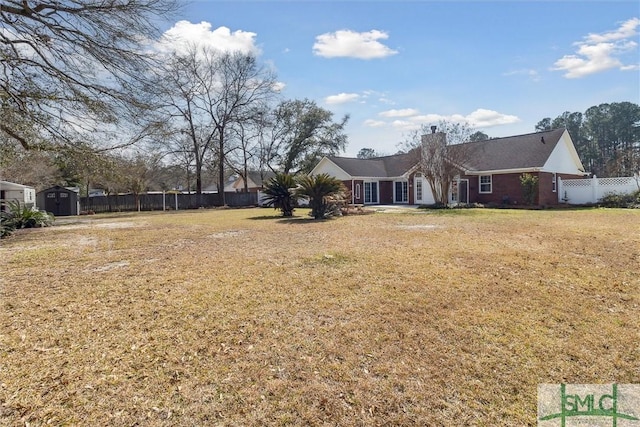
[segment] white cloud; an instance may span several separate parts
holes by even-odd
[[[578,78],[611,69],[628,70],[635,70],[639,68],[637,63],[631,64],[623,64],[619,57],[626,52],[637,49],[638,43],[630,39],[637,35],[640,24],[640,18],[633,18],[622,23],[617,30],[601,34],[590,34],[584,37],[584,41],[575,43],[578,48],[576,54],[564,56],[556,61],[552,70],[565,71],[564,78]]]
[[[333,33],[328,33],[322,34],[316,37],[316,41],[313,47],[313,53],[318,56],[329,58],[340,57],[350,57],[360,59],[368,59],[383,58],[398,53],[377,40],[386,40],[389,36],[386,32],[375,30],[359,33],[349,30],[341,30]]]
[[[434,123],[438,122],[442,120],[449,120],[449,117],[444,116],[436,114],[428,114],[424,115],[419,115],[411,117],[410,120],[417,123]]]
[[[607,33],[601,34],[590,34],[585,37],[587,43],[593,43],[595,44],[605,42],[620,40],[631,38],[637,35],[636,29],[640,24],[640,18],[632,18],[622,23],[620,27],[616,30]]]
[[[381,97],[377,100],[381,103],[389,105],[395,105],[395,102],[392,100],[388,98],[384,97]]]
[[[331,105],[342,104],[355,101],[359,99],[361,95],[354,93],[340,93],[340,94],[328,96],[324,99],[325,103]]]
[[[409,120],[396,120],[391,123],[391,127],[405,131],[415,130],[420,128],[420,124]]]
[[[441,121],[460,123],[465,123],[474,128],[483,128],[516,123],[521,121],[517,116],[509,115],[486,109],[478,109],[465,116],[461,114],[443,115],[438,114],[390,115],[385,116],[390,118],[397,117],[403,118],[391,122],[390,126],[404,130],[410,130],[419,129],[422,124],[435,124]],[[417,113],[417,110],[409,109],[403,110],[389,110],[394,111],[406,112],[413,111]],[[385,112],[378,114],[384,116]]]
[[[274,83],[273,88],[274,91],[278,92],[282,92],[286,86],[287,85],[283,82],[279,82]]]
[[[179,52],[190,46],[205,47],[216,51],[229,52],[239,52],[247,54],[259,54],[260,52],[255,43],[256,33],[239,30],[232,32],[229,28],[222,26],[212,30],[212,25],[205,21],[195,24],[185,20],[178,21],[177,23],[163,34],[157,44],[158,51],[167,52]]]
[[[365,119],[364,125],[368,127],[382,127],[386,125],[386,122],[377,120],[367,119],[366,121]]]
[[[417,113],[418,115],[418,110],[409,108],[405,109],[393,109],[385,111],[379,113],[379,117],[380,116],[388,118],[405,117],[415,116]]]
[[[504,76],[526,76],[532,81],[536,82],[540,81],[540,77],[538,71],[537,71],[533,69],[518,69],[520,70],[515,70],[503,73]]]
[[[465,120],[473,127],[483,128],[501,125],[511,124],[519,122],[521,120],[516,116],[503,114],[492,110],[482,109],[478,109],[465,117]]]

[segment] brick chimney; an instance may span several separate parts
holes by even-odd
[[[446,147],[446,133],[442,132],[437,132],[436,126],[431,126],[432,134],[423,134],[421,137],[422,144],[423,146],[431,144],[437,142]]]

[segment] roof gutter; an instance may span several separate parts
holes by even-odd
[[[518,168],[514,169],[492,170],[474,171],[466,170],[464,171],[466,175],[476,176],[477,175],[501,174],[519,173],[534,172],[542,172],[544,168],[538,167],[531,168]]]

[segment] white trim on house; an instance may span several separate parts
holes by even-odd
[[[327,173],[332,176],[342,181],[350,180],[354,178],[341,168],[332,161],[326,157],[323,157],[319,162],[312,170],[309,175],[313,176],[318,174],[318,170],[322,170],[322,173]]]
[[[588,175],[580,159],[567,131],[565,131],[544,164],[540,171],[544,172],[568,174],[573,175]]]
[[[520,173],[534,173],[541,172],[542,168],[537,167],[535,168],[528,168],[508,169],[494,170],[472,171],[464,171],[464,175],[472,176],[491,175],[507,174]]]

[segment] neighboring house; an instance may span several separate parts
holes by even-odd
[[[557,190],[557,178],[576,178],[585,176],[585,171],[566,128],[548,131],[448,146],[449,158],[457,160],[460,174],[453,187],[449,198],[451,202],[494,204],[524,204],[520,178],[523,173],[529,173],[539,178],[538,193],[535,203],[541,205],[554,205],[560,202]],[[429,184],[419,171],[421,149],[415,149],[408,153],[370,159],[334,157],[324,157],[312,171],[312,175],[326,173],[343,181],[351,192],[353,204],[433,204],[434,200]],[[423,136],[423,141],[433,138],[439,138],[444,142],[445,134],[438,132]]]
[[[263,189],[270,179],[274,177],[275,173],[268,171],[250,171],[247,175],[247,186],[248,192],[258,192]],[[225,187],[225,191],[244,192],[245,187],[244,180],[240,175],[236,180],[227,187]]]
[[[37,193],[38,204],[40,208],[56,216],[65,216],[78,215],[80,211],[79,201],[79,188],[75,187],[63,187],[55,185],[57,186],[46,189]]]
[[[34,207],[36,206],[36,192],[34,188],[29,186],[19,184],[6,181],[0,181],[0,203],[11,201],[18,201],[21,206]],[[2,204],[0,209],[4,209],[4,204]]]
[[[107,196],[107,194],[105,190],[101,189],[89,189],[88,193],[88,197],[96,197]]]

